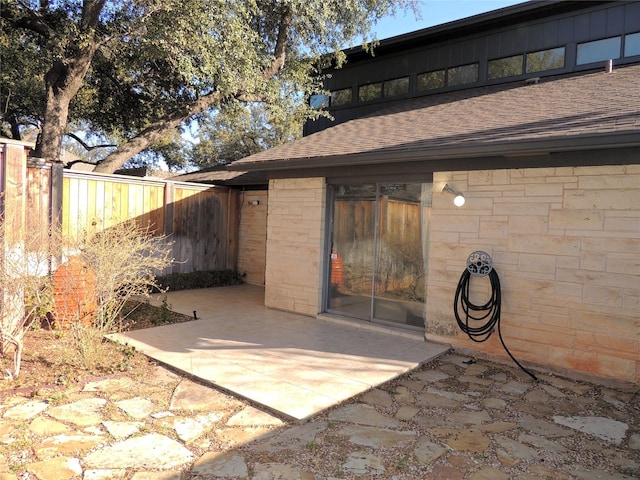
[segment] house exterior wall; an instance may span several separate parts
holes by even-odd
[[[245,191],[241,196],[238,248],[238,272],[244,275],[244,281],[249,284],[260,285],[265,285],[265,273],[267,226],[267,216],[268,194],[266,190]],[[255,205],[256,200],[259,204]]]
[[[315,315],[320,311],[321,299],[323,238],[325,219],[326,190],[324,178],[305,178],[301,179],[275,179],[270,181],[267,224],[267,244],[265,306],[282,309],[306,315]]]
[[[640,219],[640,165],[623,166],[539,168],[445,173],[435,173],[427,299],[426,337],[462,348],[478,348],[490,357],[502,357],[506,355],[496,333],[485,343],[474,343],[458,329],[453,313],[453,302],[456,286],[471,251],[484,250],[491,254],[502,285],[502,332],[509,349],[519,360],[570,371],[634,382],[640,382]],[[454,208],[451,195],[439,192],[445,182],[466,195],[466,204],[461,208]],[[488,279],[477,279],[476,303],[484,303],[488,297],[482,294],[482,283]]]

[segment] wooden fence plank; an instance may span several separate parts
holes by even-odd
[[[6,145],[4,151],[4,187],[3,185],[4,200],[5,242],[9,245],[20,241],[23,237],[26,226],[26,161],[24,147],[21,145]]]
[[[63,171],[55,165],[51,168],[31,169],[25,173],[23,183],[28,182],[29,188],[27,203],[31,222],[46,217],[50,221],[52,215],[59,217],[61,232],[66,236],[77,236],[82,229],[98,231],[129,219],[134,219],[142,227],[149,227],[159,235],[169,235],[169,241],[173,241],[172,254],[179,262],[163,273],[223,269],[236,264],[238,228],[236,217],[231,222],[228,215],[237,215],[237,205],[229,201],[238,197],[237,192],[230,193],[229,188],[167,181],[136,179],[120,176]],[[7,181],[18,189],[19,179],[8,173]]]

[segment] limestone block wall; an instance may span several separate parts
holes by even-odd
[[[508,347],[519,360],[554,368],[634,382],[640,382],[640,165],[621,166],[545,168],[463,172],[434,174],[434,186],[427,302],[426,337],[460,347],[481,349],[488,357],[507,357],[496,335],[482,345],[472,342],[457,327],[453,313],[455,289],[469,254],[478,249],[491,254],[502,285],[502,330]],[[464,193],[467,201],[463,207],[455,208],[450,194],[440,192],[445,182]],[[474,303],[485,303],[487,278],[477,279]]]
[[[324,178],[305,178],[303,179],[276,179],[270,181],[267,224],[267,246],[265,300],[266,306],[308,315],[315,315],[320,311],[321,299],[322,265],[323,240],[326,191]]]
[[[243,279],[246,283],[256,285],[265,285],[265,279],[267,222],[268,191],[264,190],[242,192],[240,199],[240,215],[238,241],[238,272],[245,275]]]

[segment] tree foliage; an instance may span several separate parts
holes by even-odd
[[[370,26],[378,19],[410,4],[410,0],[326,0],[322,2],[303,0],[124,0],[73,0],[27,1],[1,0],[0,13],[3,32],[8,32],[0,45],[3,63],[10,58],[16,58],[16,71],[1,92],[4,122],[32,121],[41,125],[41,135],[34,155],[59,160],[62,138],[72,125],[83,125],[116,145],[97,168],[110,173],[135,155],[167,142],[168,132],[181,132],[194,125],[220,125],[221,138],[212,127],[205,130],[205,142],[199,143],[193,155],[202,155],[207,145],[224,145],[224,160],[231,159],[249,146],[262,148],[298,135],[302,121],[320,114],[308,107],[308,96],[320,89],[319,69],[331,61],[342,63],[341,47],[357,38],[368,38]],[[260,141],[236,137],[232,130],[254,133],[255,119],[266,120],[274,127],[263,129]],[[38,94],[29,95],[23,79],[42,81]]]

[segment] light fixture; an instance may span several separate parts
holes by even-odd
[[[454,205],[458,207],[461,207],[465,202],[465,198],[463,194],[455,190],[445,183],[442,189],[442,191],[444,191],[450,193],[454,195]]]
[[[248,205],[253,206],[257,206],[261,203],[260,202],[259,200],[250,200],[249,202],[248,200]]]

